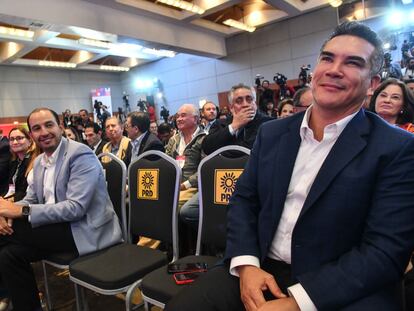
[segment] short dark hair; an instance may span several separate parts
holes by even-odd
[[[89,122],[85,127],[85,129],[88,128],[92,128],[95,134],[98,134],[100,130],[102,133],[102,129],[97,123],[93,122]]]
[[[170,133],[171,131],[171,126],[167,123],[163,122],[165,123],[161,123],[158,127],[158,134],[163,134]]]
[[[384,56],[383,45],[381,40],[378,36],[372,29],[365,25],[361,23],[354,21],[346,21],[337,26],[334,31],[330,36],[324,43],[321,48],[321,53],[329,41],[336,37],[344,35],[348,35],[358,37],[367,41],[374,46],[374,50],[370,58],[370,63],[371,67],[370,71],[371,77],[372,77],[380,73],[384,62]]]
[[[139,111],[135,111],[128,114],[128,119],[129,117],[131,121],[131,125],[134,126],[138,127],[139,131],[142,133],[143,133],[149,130],[150,126],[150,119],[148,114],[144,112]]]
[[[284,99],[280,102],[278,106],[278,109],[279,115],[283,109],[284,106],[288,104],[292,105],[293,107],[294,105],[293,100],[289,98],[285,98],[287,99]]]
[[[82,111],[86,112],[87,115],[89,115],[89,114],[88,110],[83,108],[84,109],[80,109],[79,111],[79,115]]]
[[[404,79],[404,83],[406,84],[410,83],[414,83],[414,78],[409,78],[411,79]]]
[[[45,107],[41,107],[33,110],[28,116],[26,121],[30,132],[31,132],[31,127],[29,122],[30,120],[30,118],[33,113],[37,113],[41,111],[49,111],[53,116],[58,126],[60,126],[60,122],[59,115],[53,110],[49,108]]]
[[[405,83],[400,80],[393,78],[389,78],[381,83],[376,89],[373,94],[370,101],[369,110],[376,113],[375,106],[376,100],[378,96],[386,87],[390,85],[394,85],[399,86],[402,92],[403,96],[403,100],[402,113],[398,115],[396,123],[401,125],[409,122],[413,122],[414,114],[414,97],[409,89]]]

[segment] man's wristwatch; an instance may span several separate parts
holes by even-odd
[[[31,207],[28,205],[26,205],[22,207],[22,215],[23,217],[27,217],[30,216],[31,212]]]

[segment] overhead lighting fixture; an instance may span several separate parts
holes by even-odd
[[[12,28],[8,27],[0,26],[0,34],[5,35],[20,37],[25,38],[33,38],[34,34],[34,32],[32,31],[20,29]]]
[[[402,3],[405,5],[410,4],[414,1],[410,0],[402,0]]]
[[[161,57],[173,57],[175,56],[175,52],[168,50],[161,50],[146,48],[145,48],[141,51],[147,54],[150,54],[155,55]]]
[[[79,44],[95,47],[106,49],[108,49],[112,48],[113,44],[109,42],[106,42],[98,40],[88,39],[84,38],[80,38],[78,41]]]
[[[226,20],[222,23],[231,27],[246,31],[250,32],[254,32],[256,29],[256,27],[250,26],[243,23],[235,20],[233,19],[228,19]]]
[[[125,72],[130,70],[131,69],[127,67],[117,66],[101,65],[100,68],[101,70],[114,71],[125,71]]]
[[[158,2],[172,6],[194,13],[199,14],[204,14],[205,10],[198,6],[192,3],[186,1],[180,0],[158,0]]]
[[[76,63],[64,62],[56,61],[52,61],[42,60],[38,62],[38,65],[43,66],[52,67],[69,68],[74,68],[78,65]]]
[[[329,0],[329,4],[333,7],[335,8],[340,6],[343,2],[342,0]]]

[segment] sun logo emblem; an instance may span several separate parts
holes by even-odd
[[[143,176],[142,175],[141,185],[146,189],[151,189],[152,186],[154,186],[154,176],[149,172],[145,172]]]
[[[229,193],[231,194],[234,192],[236,183],[238,179],[234,173],[232,172],[230,173],[225,173],[220,179],[220,186],[223,190],[225,193]]]

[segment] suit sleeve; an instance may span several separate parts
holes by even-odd
[[[102,168],[93,152],[92,151],[82,152],[68,159],[69,165],[68,180],[63,180],[58,177],[57,182],[66,182],[66,200],[61,201],[54,204],[34,204],[33,198],[34,194],[32,187],[30,187],[27,195],[22,202],[28,201],[31,205],[31,221],[32,227],[36,227],[47,224],[63,222],[72,222],[81,219],[87,211],[96,192],[95,188],[98,184],[98,180],[103,179],[103,172]],[[56,188],[60,187],[59,183]]]
[[[336,260],[322,266],[318,269],[298,276],[299,281],[319,310],[338,310],[356,301],[386,288],[387,284],[395,284],[400,281],[414,246],[414,202],[414,167],[413,163],[414,147],[414,140],[409,140],[398,153],[378,175],[364,229],[361,239],[349,252],[345,253]]]
[[[247,164],[242,174],[237,182],[235,191],[229,202],[227,220],[227,243],[225,257],[226,262],[234,257],[239,256],[248,255],[260,258],[260,249],[258,239],[258,232],[257,227],[260,208],[259,200],[257,190],[257,168],[260,160],[259,156],[261,147],[261,130],[259,130],[255,144],[252,150]]]
[[[235,137],[231,134],[227,125],[221,124],[219,129],[209,133],[204,140],[202,146],[203,152],[208,155],[209,154],[222,147],[233,144],[235,141]]]

